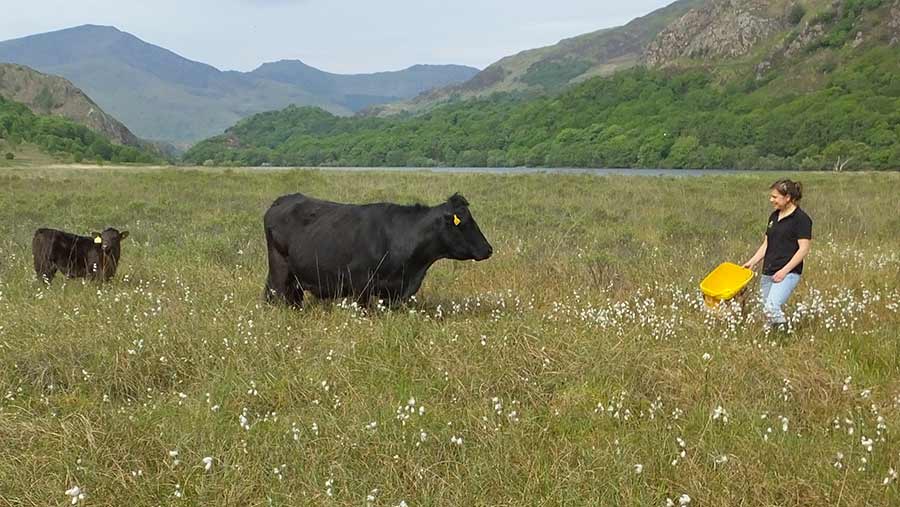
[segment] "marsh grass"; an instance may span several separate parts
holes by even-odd
[[[795,329],[783,337],[763,332],[756,304],[746,316],[735,306],[713,314],[705,309],[696,285],[721,260],[744,261],[761,241],[772,174],[671,178],[286,172],[5,168],[0,177],[0,505],[61,505],[72,501],[65,491],[78,485],[86,505],[660,505],[689,495],[691,505],[888,505],[900,502],[894,473],[900,466],[900,283],[900,218],[897,213],[898,174],[803,174],[807,210],[816,222],[814,246],[803,281],[790,304]],[[438,202],[458,190],[470,200],[473,214],[496,251],[483,263],[438,262],[414,301],[399,308],[362,310],[346,303],[312,300],[300,311],[260,304],[266,264],[261,215],[275,196],[298,191],[343,202]],[[29,244],[39,225],[86,233],[109,225],[130,230],[116,280],[103,286],[59,278],[48,288],[33,279]]]

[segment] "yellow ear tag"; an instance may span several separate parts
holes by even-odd
[[[102,238],[99,236],[98,236],[94,238],[94,243],[97,244],[102,244]]]
[[[454,225],[458,226],[461,222],[461,221],[457,215],[455,214],[454,213],[453,218]]]

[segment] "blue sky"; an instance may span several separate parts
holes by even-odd
[[[447,64],[453,63],[484,67],[501,58],[520,51],[556,43],[561,39],[607,27],[618,26],[668,4],[672,0],[634,0],[617,2],[582,0],[398,0],[383,2],[359,0],[33,0],[18,3],[14,9],[4,9],[0,21],[0,41],[83,24],[111,25],[193,60],[205,62],[223,70],[251,70],[263,62],[296,58],[323,70],[340,73],[357,73],[401,69],[417,63]]]

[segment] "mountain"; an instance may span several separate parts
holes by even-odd
[[[416,66],[404,71],[368,75],[344,76],[322,72],[295,61],[264,65],[252,72],[221,71],[209,65],[186,59],[168,50],[145,42],[132,35],[112,27],[85,25],[78,27],[0,42],[0,61],[26,65],[42,72],[63,76],[97,100],[104,109],[130,127],[139,137],[169,141],[182,145],[219,133],[242,118],[258,112],[282,108],[290,104],[315,105],[334,113],[345,115],[380,101],[410,97],[422,91],[424,86],[446,85],[473,75],[478,70],[456,66]]]
[[[643,58],[644,63],[653,67],[683,68],[700,66],[712,68],[720,75],[726,75],[728,66],[734,68],[750,64],[756,66],[758,80],[769,71],[785,65],[795,65],[837,58],[843,49],[895,47],[900,43],[900,0],[708,0],[665,28],[648,47]],[[801,74],[810,74],[806,68]]]
[[[516,93],[499,93],[446,103],[412,116],[341,118],[315,108],[291,108],[248,117],[221,135],[196,144],[183,158],[193,163],[368,166],[395,165],[729,168],[781,170],[812,169],[900,169],[900,0],[706,0],[659,28],[640,55],[635,67],[572,84],[560,92],[526,97]]]
[[[485,96],[498,92],[512,92],[526,94],[535,94],[558,91],[570,85],[597,76],[605,76],[638,64],[646,47],[664,27],[697,6],[702,5],[704,0],[679,0],[667,6],[635,19],[623,26],[605,29],[563,40],[551,46],[528,50],[501,59],[465,82],[431,90],[409,100],[372,108],[368,113],[384,116],[404,112],[419,112],[445,102]]]
[[[263,64],[249,74],[253,76],[278,82],[295,85],[317,95],[328,97],[334,102],[355,111],[378,104],[395,101],[415,96],[430,89],[443,86],[450,82],[463,82],[474,76],[479,71],[475,68],[458,65],[416,65],[400,71],[384,72],[369,74],[343,75],[325,72],[305,64],[297,60],[283,60],[276,62]]]
[[[125,125],[106,113],[89,97],[71,83],[61,77],[43,74],[21,65],[0,63],[0,95],[6,99],[24,104],[34,113],[40,115],[54,115],[69,119],[105,136],[115,143],[132,146],[141,146],[142,142]]]
[[[761,43],[791,27],[789,6],[801,4],[779,1],[744,0],[716,0],[696,7],[661,31],[646,49],[644,60],[650,66],[669,66],[681,59],[713,60],[723,58],[735,59],[747,55]]]

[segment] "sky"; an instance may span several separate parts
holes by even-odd
[[[213,65],[222,70],[250,71],[265,62],[295,58],[322,70],[339,73],[363,73],[401,69],[416,64],[462,64],[481,68],[518,51],[554,44],[562,39],[608,27],[618,26],[666,5],[674,0],[555,0],[390,0],[383,2],[360,0],[32,0],[18,3],[14,9],[3,9],[0,18],[0,41],[86,24],[110,25],[190,59]]]

